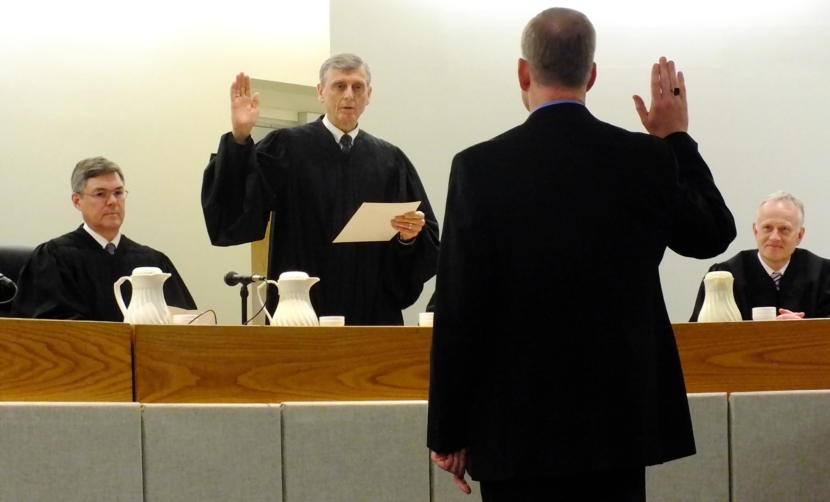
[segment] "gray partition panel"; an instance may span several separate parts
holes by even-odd
[[[726,393],[702,393],[688,395],[697,451],[697,454],[660,465],[649,467],[646,472],[647,486],[647,499],[651,502],[669,501],[674,502],[729,502],[728,402]]]
[[[142,413],[143,419],[145,498],[146,502],[177,501],[245,501],[282,501],[281,464],[281,410],[279,405],[251,404],[144,404]]]
[[[424,502],[429,500],[429,460],[426,445],[426,401],[405,401],[400,402],[322,403],[285,403],[283,410],[283,428],[285,502]]]
[[[99,501],[119,501],[142,502],[140,407],[135,403],[22,403],[0,402],[0,500],[33,502],[44,501],[78,502]]]
[[[802,391],[735,393],[730,395],[733,502],[816,502],[830,500],[830,391]]]

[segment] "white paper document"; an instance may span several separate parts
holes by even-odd
[[[377,203],[363,202],[334,240],[333,243],[388,241],[398,233],[391,225],[391,221],[395,216],[417,210],[421,202],[419,201],[400,203]]]

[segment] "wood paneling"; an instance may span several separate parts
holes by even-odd
[[[769,390],[830,389],[830,320],[814,320],[741,322],[733,323],[683,323],[673,324],[680,352],[687,389],[689,393],[710,392],[736,392]]]
[[[128,402],[133,400],[132,386],[131,347],[132,328],[129,324],[115,323],[44,320],[0,319],[0,401],[95,401]]]
[[[67,321],[0,319],[0,401],[130,401],[133,397],[130,345],[131,330],[135,339],[135,399],[145,402],[254,402],[427,399],[430,328],[406,327],[358,327],[300,328],[257,326],[159,326]],[[830,389],[830,320],[808,320],[725,323],[678,323],[674,327],[689,393],[811,389]]]
[[[161,326],[136,325],[135,332],[136,397],[141,402],[251,402],[387,400],[426,399],[428,384],[428,364],[431,329],[412,327],[288,327],[254,326]]]

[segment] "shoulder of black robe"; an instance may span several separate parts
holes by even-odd
[[[385,285],[387,292],[394,297],[400,309],[405,309],[414,303],[421,294],[424,283],[436,274],[437,268],[439,241],[438,223],[423,185],[415,168],[408,158],[400,148],[361,129],[355,144],[365,142],[368,147],[379,152],[391,159],[390,164],[399,171],[397,192],[401,200],[389,202],[402,202],[421,201],[419,208],[425,215],[425,226],[412,243],[402,243],[397,236],[390,241]]]
[[[820,318],[830,316],[830,261],[805,249],[797,248],[792,256],[788,267],[780,282],[780,307],[796,312],[805,312],[805,318]]]
[[[79,270],[76,264],[82,260],[77,257],[95,251],[78,231],[87,233],[82,228],[48,241],[36,247],[20,274],[18,282],[19,292],[13,303],[12,311],[17,317],[59,319],[91,319],[92,310],[88,301],[91,291],[79,288]],[[103,258],[105,251],[98,246]],[[91,237],[93,243],[97,245]]]
[[[813,254],[808,252],[817,264],[816,267],[818,280],[816,289],[817,305],[814,315],[815,318],[830,317],[830,260]]]
[[[164,295],[167,305],[188,309],[196,309],[197,307],[184,281],[172,262],[165,254],[148,246],[139,244],[123,235],[116,252],[116,257],[121,259],[125,269],[131,270],[138,267],[151,266],[158,267],[164,272],[170,273],[171,277],[164,282]]]

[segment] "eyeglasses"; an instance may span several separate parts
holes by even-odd
[[[112,195],[118,201],[125,200],[128,194],[128,191],[123,189],[107,190],[103,189],[99,189],[92,192],[88,192],[80,193],[80,195],[84,195],[92,197],[101,202],[107,202]]]

